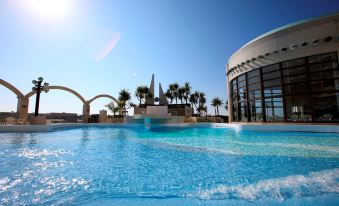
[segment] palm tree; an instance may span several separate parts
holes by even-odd
[[[170,100],[170,104],[172,104],[174,96],[173,98],[173,96],[171,91],[170,90],[169,88],[165,93],[165,97]]]
[[[200,106],[204,106],[204,105],[206,102],[206,97],[204,96],[206,96],[204,92],[199,92],[198,95],[198,102],[200,108]]]
[[[180,87],[178,90],[178,98],[180,99],[181,103],[182,104],[183,104],[183,100],[185,92],[185,88],[184,87]]]
[[[143,87],[145,86],[137,86],[135,93],[135,95],[137,98],[139,102],[139,105],[141,105],[142,101],[143,97],[144,99]]]
[[[169,89],[172,94],[172,96],[176,99],[176,103],[177,105],[178,91],[179,86],[178,83],[174,83],[169,85]]]
[[[215,109],[215,115],[219,115],[219,111],[218,107],[222,105],[223,104],[222,101],[223,100],[221,100],[217,97],[212,99],[212,104],[211,104]]]
[[[191,94],[189,97],[189,101],[191,105],[192,109],[192,115],[194,115],[194,107],[196,107],[197,102],[197,98],[195,94],[196,93]]]
[[[190,94],[191,87],[189,83],[190,82],[185,82],[184,87],[183,85],[184,90],[184,94],[183,98],[185,99],[186,103],[186,105]]]
[[[127,102],[131,99],[131,95],[129,91],[125,89],[121,89],[123,90],[120,90],[118,99],[119,101],[119,106],[124,110],[123,112],[125,113],[127,109],[126,106]]]
[[[150,93],[150,89],[146,86],[139,86],[136,88],[135,95],[139,101],[139,105],[143,104],[142,103],[143,100],[145,104],[147,99],[147,98],[151,98],[154,96]]]

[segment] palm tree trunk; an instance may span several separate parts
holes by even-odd
[[[216,107],[217,109],[217,113],[219,117],[219,113],[218,106]]]

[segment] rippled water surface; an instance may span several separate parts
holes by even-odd
[[[241,131],[231,128],[189,127],[103,127],[91,126],[45,133],[0,133],[0,205],[29,205],[33,204],[50,205],[88,204],[93,205],[255,205],[339,205],[339,134],[328,133],[276,132],[267,132]]]

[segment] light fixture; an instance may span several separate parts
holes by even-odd
[[[324,38],[324,42],[330,42],[332,39],[332,37],[330,36],[328,36]]]
[[[303,44],[302,42],[300,46],[304,47],[308,45],[308,43],[307,42],[303,42]]]
[[[313,45],[317,45],[319,42],[319,40],[318,39],[314,39],[312,42]]]
[[[282,50],[281,51],[285,52],[286,50],[287,52],[287,48],[285,47],[280,49]]]
[[[295,44],[291,44],[290,47],[291,50],[293,50],[297,48],[297,45]]]

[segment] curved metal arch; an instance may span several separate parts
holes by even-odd
[[[52,89],[59,90],[63,90],[71,93],[78,97],[85,105],[87,103],[85,99],[77,92],[67,87],[61,86],[47,86],[49,87],[45,87],[45,89],[52,90]],[[36,94],[36,91],[32,91],[25,95],[26,98],[30,98],[32,96]]]
[[[101,94],[99,95],[98,95],[87,101],[88,105],[89,104],[95,100],[99,98],[105,97],[108,98],[112,99],[112,100],[118,104],[117,98],[116,100],[113,96],[105,94]]]
[[[2,79],[0,79],[0,84],[7,88],[17,95],[17,97],[24,97],[24,95],[15,87],[13,85]]]

